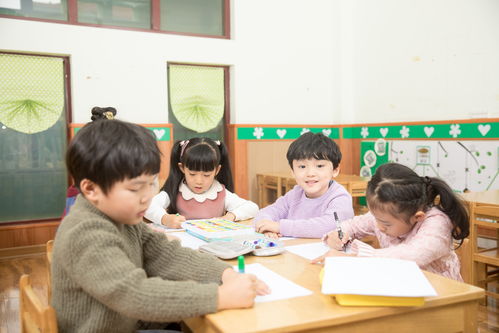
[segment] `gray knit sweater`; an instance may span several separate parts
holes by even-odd
[[[181,247],[179,241],[168,241],[163,234],[152,231],[143,223],[136,225],[126,225],[115,223],[79,194],[69,214],[63,220],[57,232],[54,245],[52,269],[52,304],[56,310],[59,332],[69,332],[73,333],[86,332],[92,333],[135,332],[138,320],[160,322],[178,321],[183,318],[215,312],[217,308],[217,292],[223,271],[230,266],[210,255],[202,254],[193,250]]]

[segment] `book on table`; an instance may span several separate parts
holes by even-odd
[[[182,223],[182,228],[194,236],[209,242],[223,240],[230,240],[244,236],[251,236],[256,234],[253,227],[246,225],[218,218],[214,218],[210,219],[188,220]]]
[[[322,293],[334,296],[338,304],[348,306],[424,306],[425,297],[438,296],[435,290],[416,263],[412,261],[388,258],[346,257],[326,257],[325,264],[322,274]]]

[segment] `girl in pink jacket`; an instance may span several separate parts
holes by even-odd
[[[325,256],[346,255],[388,257],[415,261],[420,268],[462,282],[459,259],[455,253],[453,239],[462,240],[469,235],[469,218],[465,207],[452,190],[442,179],[430,177],[421,177],[408,167],[395,163],[388,163],[379,167],[368,184],[366,196],[370,212],[341,223],[341,228],[326,234],[323,238],[332,249]],[[358,240],[369,235],[377,237],[381,248],[376,249]],[[349,254],[342,252],[348,245],[351,250]],[[314,260],[314,262],[322,261],[322,257]]]

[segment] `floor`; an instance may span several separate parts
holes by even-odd
[[[47,269],[45,255],[42,254],[14,258],[4,259],[0,259],[0,333],[20,333],[19,327],[18,310],[19,305],[18,298],[18,287],[19,279],[22,274],[30,274],[33,286],[40,297],[45,302],[47,302]],[[479,333],[499,332],[499,326],[498,322],[499,314],[497,303],[492,302],[487,306],[479,306]],[[497,284],[491,287],[497,289]]]

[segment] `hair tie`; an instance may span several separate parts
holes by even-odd
[[[431,178],[427,176],[423,176],[425,177],[421,177],[424,184],[428,185],[426,186],[431,185]]]
[[[108,112],[104,112],[103,114],[105,117],[106,118],[111,120],[114,119],[114,114],[110,111],[106,111]]]
[[[222,145],[220,144],[222,143],[218,140],[214,140],[214,141],[217,145],[218,146]]]
[[[184,153],[185,149],[189,143],[189,140],[184,140],[180,142],[181,149],[180,153],[180,157],[182,157],[183,153]]]

